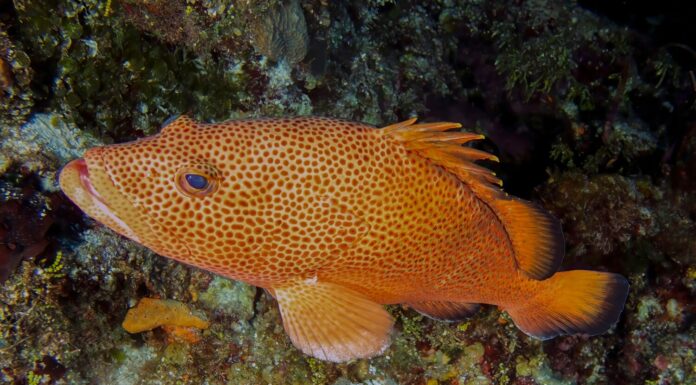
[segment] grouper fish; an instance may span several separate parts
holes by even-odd
[[[628,280],[617,274],[584,270],[558,271],[565,249],[560,222],[537,205],[505,194],[496,175],[476,162],[498,160],[495,156],[462,144],[484,137],[459,130],[461,124],[446,122],[416,124],[416,118],[381,128],[335,119],[313,117],[237,120],[209,124],[181,116],[163,127],[159,134],[127,143],[93,148],[61,169],[59,181],[63,192],[91,217],[161,255],[236,280],[266,289],[277,300],[284,328],[293,344],[305,353],[319,359],[339,362],[381,354],[388,346],[394,321],[383,304],[404,304],[437,320],[460,320],[474,313],[480,304],[493,304],[508,313],[518,328],[530,336],[545,340],[563,334],[600,335],[618,321],[628,292]]]

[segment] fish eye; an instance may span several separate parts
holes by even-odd
[[[204,190],[209,184],[208,180],[205,176],[197,174],[185,174],[185,179],[190,187],[196,190]]]
[[[190,197],[204,197],[209,195],[216,191],[218,183],[218,174],[214,168],[206,165],[200,166],[188,166],[184,167],[178,171],[175,180],[177,189],[182,193]]]

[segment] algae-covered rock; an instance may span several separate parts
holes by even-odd
[[[86,149],[99,145],[103,143],[93,136],[78,129],[73,122],[58,114],[34,114],[31,119],[21,126],[9,128],[0,148],[3,153],[15,162],[20,163],[25,167],[32,170],[54,169],[73,159],[80,157]],[[35,157],[38,153],[43,154],[42,158]],[[51,159],[54,163],[45,164]]]
[[[214,277],[204,292],[199,295],[199,301],[210,310],[233,314],[240,320],[248,321],[254,316],[254,298],[256,293],[256,289],[249,285],[219,277]]]
[[[639,265],[647,258],[654,260],[668,259],[683,266],[693,265],[696,254],[696,240],[688,235],[696,230],[696,225],[689,215],[690,198],[681,192],[655,185],[645,178],[632,178],[615,175],[601,175],[590,177],[576,173],[566,173],[544,187],[541,192],[543,201],[563,222],[569,248],[566,262],[577,261],[582,258],[586,261],[593,259],[597,261],[603,260],[609,265]],[[623,257],[610,260],[605,257],[610,255]]]
[[[253,36],[255,48],[270,59],[276,61],[283,59],[292,64],[302,61],[308,51],[309,39],[304,14],[299,0],[290,0],[269,10],[257,20],[253,28]]]
[[[153,133],[167,117],[191,111],[200,119],[224,119],[237,109],[248,109],[255,101],[257,84],[254,72],[239,74],[232,71],[226,60],[215,60],[210,54],[211,47],[206,45],[205,54],[198,55],[174,49],[151,39],[145,39],[137,27],[144,27],[134,20],[139,9],[146,8],[159,16],[146,23],[150,31],[156,29],[159,21],[165,22],[177,31],[182,27],[170,18],[157,14],[157,10],[169,9],[170,2],[143,3],[113,2],[111,11],[107,12],[104,2],[92,1],[84,2],[54,1],[49,5],[28,0],[19,3],[16,8],[20,41],[25,44],[28,55],[41,64],[44,72],[56,75],[40,88],[42,103],[70,118],[85,131],[99,134],[105,142],[126,138],[133,138],[139,133]],[[171,2],[174,8],[182,5],[180,18],[187,20],[198,16],[217,20],[224,25],[215,24],[217,37],[233,36],[225,24],[237,19],[212,12],[212,16],[205,12],[188,14],[182,2]],[[225,15],[242,11],[230,5],[225,7]],[[200,42],[209,42],[208,37],[200,37]],[[245,56],[243,51],[234,51],[235,55]],[[244,12],[254,12],[255,7]]]
[[[21,124],[24,119],[28,116],[34,103],[34,95],[30,86],[34,73],[31,64],[31,59],[21,48],[16,42],[11,41],[6,31],[6,27],[0,20],[0,123],[4,126]],[[1,133],[4,128],[0,128]]]

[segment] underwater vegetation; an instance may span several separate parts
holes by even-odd
[[[0,383],[19,384],[463,384],[696,384],[696,56],[690,36],[696,36],[684,12],[655,4],[647,8],[579,2],[526,1],[504,2],[442,0],[429,2],[291,0],[287,1],[19,0],[0,4],[0,279]],[[185,113],[205,122],[244,117],[318,115],[342,118],[383,126],[416,115],[422,118],[461,122],[468,131],[483,133],[488,139],[478,147],[501,158],[495,170],[509,193],[537,202],[562,220],[566,242],[564,269],[592,269],[622,273],[632,284],[624,312],[616,327],[601,337],[566,336],[540,343],[517,330],[508,315],[490,306],[462,323],[432,321],[403,306],[386,308],[396,320],[392,346],[377,358],[336,365],[310,358],[294,348],[284,332],[275,301],[263,291],[161,258],[84,217],[57,189],[55,177],[61,166],[94,145],[128,141],[156,132],[168,117]],[[121,324],[143,298],[162,299],[175,314],[157,327],[131,335]],[[180,330],[171,326],[171,318],[194,317],[207,327]]]

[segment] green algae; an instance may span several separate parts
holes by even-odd
[[[638,311],[637,316],[638,320],[645,322],[662,313],[665,312],[657,299],[653,297],[645,297],[640,300],[637,310]]]
[[[274,61],[285,60],[292,64],[302,61],[308,51],[309,39],[304,14],[299,1],[293,0],[283,4],[279,4],[268,10],[252,25],[254,46],[258,51]]]
[[[119,349],[119,356],[112,372],[106,375],[104,379],[110,383],[121,385],[135,385],[140,383],[147,378],[146,371],[148,363],[157,358],[157,353],[155,348],[148,346],[134,346],[130,344],[126,344]]]
[[[42,170],[48,168],[54,169],[70,160],[81,156],[86,149],[102,144],[93,136],[78,129],[73,122],[57,114],[35,114],[22,126],[9,128],[0,147],[0,151],[15,162],[20,163],[26,168],[32,170]],[[42,153],[44,158],[36,158],[36,153]]]
[[[231,313],[241,320],[249,321],[253,316],[254,312],[254,306],[253,302],[256,291],[253,287],[243,283],[230,280],[216,276],[209,284],[207,290],[199,295],[199,302],[210,310],[216,310]]]
[[[518,356],[515,365],[515,370],[517,375],[523,377],[528,377],[533,379],[535,383],[553,385],[570,385],[574,384],[574,381],[563,380],[555,375],[546,362],[543,357],[534,357],[530,359],[526,359],[522,356]]]
[[[10,39],[5,30],[6,27],[0,21],[0,91],[1,95],[0,100],[0,123],[4,126],[21,124],[29,115],[34,103],[34,94],[30,86],[32,80],[34,76],[34,72],[31,66],[31,59],[23,50],[21,44]]]
[[[153,133],[153,129],[170,116],[193,110],[196,117],[203,119],[226,119],[231,111],[248,108],[249,94],[254,92],[244,88],[254,82],[244,82],[244,75],[228,71],[228,63],[212,59],[211,54],[199,55],[192,54],[185,49],[173,49],[140,37],[141,33],[128,22],[131,13],[116,9],[110,17],[104,17],[103,2],[67,2],[63,7],[57,4],[38,6],[30,1],[26,1],[16,8],[21,25],[21,36],[29,52],[45,65],[45,70],[56,75],[47,98],[51,108],[73,118],[77,124],[102,135],[107,134],[113,138],[136,132]]]

